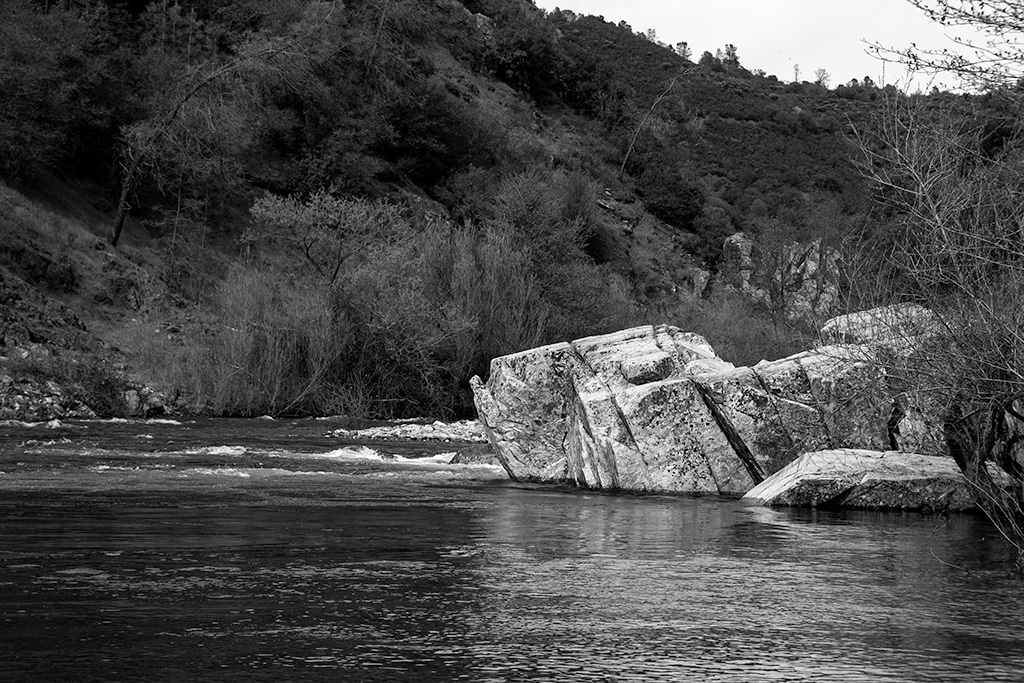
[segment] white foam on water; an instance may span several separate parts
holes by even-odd
[[[145,420],[146,425],[147,424],[177,425],[182,425],[181,422],[173,419],[161,418],[152,418]]]
[[[137,471],[144,469],[136,466],[126,466],[106,465],[102,464],[87,468],[92,471],[97,472],[106,472],[110,471],[114,472]]]
[[[384,453],[365,446],[352,446],[321,453],[306,453],[285,451],[281,452],[269,453],[269,457],[290,458],[326,459],[345,461],[359,461],[364,460],[393,463],[405,466],[421,466],[427,468],[455,468],[460,470],[468,468],[480,468],[497,471],[503,471],[500,465],[451,463],[452,458],[457,454],[453,451],[445,452],[432,455],[416,456],[404,456],[396,454]]]
[[[193,468],[182,471],[181,476],[187,477],[194,474],[208,476],[222,476],[242,478],[250,478],[255,470],[242,468]]]
[[[9,419],[0,421],[0,427],[35,427],[46,424],[41,422],[30,422],[15,420],[11,420]]]
[[[0,420],[0,427],[12,427],[35,428],[40,427],[50,429],[66,428],[81,429],[86,429],[87,427],[83,425],[73,425],[67,424],[57,419],[53,419],[48,421],[40,421],[36,422],[15,420]]]
[[[451,459],[457,454],[454,452],[447,452],[430,456],[414,458],[400,458],[405,462],[413,464],[441,464],[446,465],[451,464]]]
[[[448,466],[455,453],[449,452],[426,456],[404,456],[396,454],[384,453],[368,447],[360,446],[352,446],[324,453],[300,453],[281,454],[287,457],[325,458],[347,460],[371,460],[409,465],[436,466]]]
[[[323,453],[296,453],[290,452],[277,454],[277,457],[296,457],[322,459],[355,460],[374,460],[379,461],[395,459],[395,456],[385,456],[372,448],[355,446],[338,449]]]
[[[317,470],[292,470],[281,468],[265,468],[261,467],[253,468],[223,467],[200,467],[183,470],[179,475],[183,477],[188,477],[196,475],[201,476],[228,477],[248,479],[254,476],[261,477],[322,477],[329,476],[333,477],[344,476],[340,473]]]
[[[210,455],[233,456],[243,455],[247,453],[247,447],[238,445],[218,445],[214,446],[209,446],[193,449],[189,449],[184,452],[187,454],[195,455],[197,454]]]
[[[110,465],[102,464],[93,466],[87,469],[96,472],[155,472],[169,470],[174,466],[170,464],[156,463],[158,464],[141,466],[137,465],[130,466],[126,465]]]
[[[69,444],[73,442],[72,441],[66,437],[61,439],[41,440],[31,439],[20,443],[17,447],[22,448]]]
[[[451,461],[456,454],[455,452],[446,452],[428,456],[408,457],[397,455],[393,456],[394,460],[406,465],[433,466],[448,466],[452,464]]]

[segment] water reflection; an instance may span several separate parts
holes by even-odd
[[[481,624],[500,632],[526,633],[529,643],[546,643],[543,658],[532,660],[535,670],[561,671],[582,652],[617,652],[616,664],[601,660],[601,670],[622,677],[658,676],[695,669],[710,679],[739,680],[760,675],[837,680],[946,680],[965,660],[996,677],[1013,678],[1006,668],[1024,663],[1020,635],[995,626],[1004,618],[1020,623],[1018,587],[983,567],[1002,551],[978,530],[984,524],[971,516],[942,520],[920,516],[771,510],[710,499],[611,498],[604,496],[577,496],[572,506],[555,494],[510,495],[487,516],[491,557],[484,570],[483,586],[506,600],[481,616]],[[945,558],[955,558],[988,578],[980,583]],[[517,644],[502,654],[514,658],[523,645]],[[624,643],[638,645],[634,654]]]

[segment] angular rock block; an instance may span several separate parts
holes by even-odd
[[[620,486],[632,490],[659,492],[742,493],[753,485],[753,480],[733,450],[701,395],[696,384],[689,377],[632,388],[623,392],[617,398],[623,415],[637,446],[634,457],[619,464]]]
[[[542,481],[562,481],[566,475],[566,459],[563,445],[568,431],[567,417],[569,396],[566,390],[573,369],[579,365],[578,355],[569,343],[560,343],[493,359],[487,388],[483,388],[478,378],[473,378],[474,397],[480,420],[499,460],[511,477],[535,479]]]
[[[836,449],[805,454],[749,491],[742,499],[758,504],[774,506],[833,507],[870,509],[933,510],[963,511],[976,508],[969,484],[950,458],[895,452],[882,452],[857,449]]]

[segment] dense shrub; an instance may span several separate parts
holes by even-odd
[[[316,194],[305,198],[265,197],[254,205],[255,222],[247,240],[252,264],[260,263],[259,251],[270,245],[279,265],[234,269],[212,297],[217,322],[210,322],[208,339],[197,350],[199,373],[183,372],[175,382],[178,391],[194,393],[197,405],[208,405],[217,414],[347,413],[389,417],[424,415],[466,415],[473,410],[467,382],[475,374],[486,375],[490,358],[554,341],[609,331],[629,323],[633,314],[625,282],[606,267],[597,266],[582,248],[595,224],[592,185],[582,177],[535,170],[505,178],[484,208],[484,220],[460,226],[426,214],[418,219],[395,205]],[[360,248],[351,259],[344,255],[353,240]],[[299,247],[291,251],[279,249],[282,241]]]
[[[353,383],[360,387],[374,412],[393,415],[427,414],[464,414],[472,408],[467,383],[472,374],[485,374],[489,358],[536,345],[542,341],[547,321],[547,307],[532,276],[527,254],[498,229],[455,228],[440,222],[414,235],[400,246],[380,249],[361,267],[354,271],[344,286],[357,328],[358,357],[353,359]]]
[[[723,288],[715,288],[707,298],[681,299],[671,306],[660,310],[649,321],[653,323],[667,323],[699,333],[706,338],[720,357],[737,365],[754,365],[763,359],[774,360],[788,356],[808,348],[808,340],[813,338],[815,330],[799,322],[773,318],[763,306],[743,293]]]
[[[397,164],[399,169],[420,185],[431,187],[442,182],[450,175],[472,164],[490,165],[489,155],[495,150],[495,143],[488,128],[468,105],[448,92],[438,83],[430,81],[422,85],[413,87],[387,109],[387,116],[396,136],[379,147],[384,156]]]
[[[667,223],[684,230],[692,230],[694,220],[701,214],[704,198],[699,188],[695,185],[684,180],[678,172],[667,171],[659,165],[652,165],[644,172],[639,184],[643,192],[644,203],[650,212]]]
[[[292,284],[280,276],[250,268],[239,268],[232,272],[219,289],[216,300],[219,324],[213,329],[201,357],[200,389],[202,400],[210,405],[215,413],[230,415],[327,414],[345,412],[351,399],[344,394],[345,369],[343,365],[350,341],[350,332],[344,317],[337,315],[327,291]]]

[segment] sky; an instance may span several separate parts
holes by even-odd
[[[741,65],[751,70],[760,69],[785,81],[794,80],[794,65],[800,66],[800,80],[813,81],[816,68],[823,68],[830,73],[832,86],[869,76],[879,85],[890,84],[909,89],[928,89],[933,83],[945,87],[955,83],[950,79],[935,81],[925,76],[909,79],[905,68],[898,64],[887,64],[866,53],[865,40],[894,48],[905,48],[915,43],[920,47],[935,48],[952,47],[951,30],[930,21],[924,13],[905,0],[534,0],[537,6],[550,10],[560,7],[581,14],[602,16],[615,24],[624,19],[635,31],[656,30],[658,41],[672,45],[682,41],[688,42],[695,62],[705,49],[713,53],[728,43],[736,45]]]

